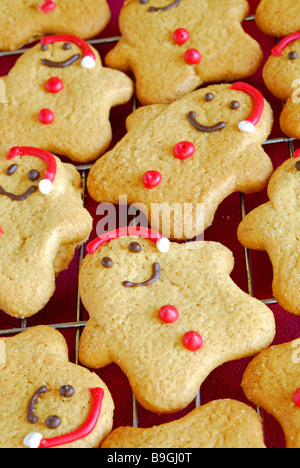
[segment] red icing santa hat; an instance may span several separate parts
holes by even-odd
[[[300,31],[294,32],[296,33],[291,34],[280,41],[279,44],[272,49],[272,55],[276,57],[281,57],[282,55],[283,50],[290,44],[294,42],[299,39],[300,39]]]
[[[114,239],[120,238],[124,238],[130,236],[135,236],[145,238],[151,240],[156,246],[160,252],[165,253],[169,251],[170,245],[170,241],[166,238],[162,236],[159,232],[147,228],[141,227],[124,227],[126,228],[121,228],[103,235],[95,239],[95,240],[88,244],[87,250],[90,255],[94,254],[98,249],[102,245]]]
[[[49,194],[51,192],[55,176],[56,176],[57,164],[54,156],[50,153],[42,149],[31,147],[14,147],[10,149],[10,150],[8,155],[6,159],[10,160],[18,156],[35,156],[45,161],[47,165],[47,169],[44,176],[44,179],[40,181],[39,185],[39,189],[41,193],[45,194]]]
[[[41,39],[41,43],[46,45],[51,44],[58,42],[70,42],[76,44],[82,50],[83,56],[81,62],[81,67],[89,69],[94,67],[96,63],[96,57],[88,43],[82,39],[72,35],[58,35],[56,36],[46,36]]]
[[[253,133],[256,131],[255,126],[259,121],[261,117],[264,107],[264,100],[263,96],[259,90],[248,84],[243,82],[237,82],[232,85],[230,89],[244,92],[251,96],[253,100],[253,110],[250,116],[245,120],[239,122],[238,127],[240,131],[249,133]]]

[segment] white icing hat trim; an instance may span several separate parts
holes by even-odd
[[[92,57],[88,56],[84,56],[81,61],[81,67],[88,69],[95,67],[96,63],[96,62]]]
[[[157,241],[156,246],[160,252],[165,253],[167,253],[169,251],[170,247],[170,240],[164,237]]]
[[[254,133],[256,130],[254,125],[250,122],[246,120],[239,122],[238,127],[240,131],[248,133]]]
[[[52,190],[53,185],[51,181],[48,179],[44,179],[40,181],[39,185],[39,189],[41,193],[46,195],[50,193]]]
[[[38,448],[43,437],[40,433],[36,432],[31,432],[33,433],[30,433],[25,437],[23,441],[23,445],[30,448]]]

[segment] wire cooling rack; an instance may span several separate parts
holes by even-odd
[[[81,332],[88,321],[82,319],[82,305],[78,289],[76,290],[76,321],[53,323],[49,324],[56,329],[62,331],[67,329],[71,329],[75,331],[74,349],[72,354],[74,358],[73,361],[78,364],[78,357],[79,341]],[[244,258],[247,282],[247,291],[250,296],[254,296],[253,289],[253,277],[251,263],[251,252],[246,248],[244,248]],[[28,319],[23,319],[19,321],[20,325],[16,327],[8,328],[3,327],[1,316],[2,312],[0,312],[0,336],[7,336],[14,335],[23,331],[30,327],[28,324]],[[264,142],[264,146],[283,144],[288,144],[288,149],[289,157],[294,157],[294,139],[283,136],[279,138],[271,138]],[[113,46],[122,37],[118,36],[106,37],[87,41],[97,48],[107,44]],[[83,199],[85,204],[87,194],[86,183],[88,173],[92,165],[75,166],[81,174],[83,191]],[[139,428],[139,405],[132,393],[132,425]],[[16,51],[6,51],[0,52],[0,72],[1,70],[1,60],[10,56],[18,56],[25,52],[27,48],[23,48]],[[239,193],[239,204],[242,220],[246,215],[246,199],[244,193]],[[85,249],[83,244],[79,250],[78,257],[78,272],[84,256]],[[268,306],[276,304],[276,300],[272,297],[259,299]],[[194,404],[197,407],[201,405],[201,393],[199,388],[199,392],[195,399]],[[250,16],[245,19],[245,23],[254,22],[255,16]],[[136,96],[133,100],[132,112],[136,107]],[[264,411],[257,407],[258,413],[263,416]],[[264,425],[265,432],[269,429]]]

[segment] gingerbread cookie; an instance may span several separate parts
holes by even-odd
[[[87,210],[83,209],[81,182],[79,174],[72,165],[64,164],[56,157],[46,151],[35,148],[17,147],[11,149],[6,159],[0,159],[0,309],[13,316],[20,318],[29,317],[43,308],[55,291],[55,275],[67,268],[73,257],[75,249],[87,239],[92,229],[92,219]]]
[[[41,37],[45,34],[60,34],[67,33],[79,36],[85,39],[95,36],[101,32],[109,22],[110,16],[110,10],[105,0],[15,0],[1,0],[0,5],[0,50],[14,50],[27,43],[33,42]]]
[[[169,103],[196,89],[203,83],[227,81],[242,79],[255,73],[261,65],[263,56],[259,44],[243,31],[241,23],[249,12],[249,6],[246,0],[187,0],[126,0],[121,10],[119,24],[122,38],[104,59],[108,66],[127,72],[132,70],[136,79],[137,97],[142,104]]]
[[[298,287],[300,270],[299,263],[299,247],[298,232],[300,228],[299,203],[300,191],[300,150],[296,154],[297,158],[285,161],[275,172],[271,178],[268,187],[269,202],[256,208],[246,216],[239,226],[238,231],[238,238],[243,245],[251,249],[266,251],[270,258],[273,268],[273,293],[275,298],[282,307],[293,314],[300,315],[300,296]]]
[[[259,28],[266,33],[272,36],[281,37],[288,35],[299,30],[300,28],[300,0],[262,0],[259,5],[256,11],[256,22]]]
[[[108,389],[102,380],[95,374],[79,366],[69,362],[67,345],[65,340],[59,332],[50,327],[44,326],[38,326],[9,338],[0,338],[0,385],[1,389],[0,398],[0,448],[50,448],[54,447],[67,448],[89,448],[98,447],[103,439],[108,435],[112,427],[114,405]]]
[[[234,264],[232,253],[220,244],[212,242],[195,242],[190,250],[187,244],[171,243],[157,232],[147,229],[130,227],[109,233],[98,238],[88,245],[88,255],[84,260],[80,272],[79,287],[82,300],[90,316],[80,341],[79,360],[89,368],[100,368],[112,362],[118,364],[127,376],[138,401],[148,410],[159,413],[169,413],[177,411],[189,404],[196,395],[203,381],[212,370],[224,362],[255,354],[269,345],[273,340],[275,331],[273,314],[265,305],[242,292],[229,278]]]
[[[299,349],[300,341],[298,339],[290,342],[274,346],[261,353],[251,361],[246,370],[243,377],[242,384],[243,389],[248,399],[257,405],[263,408],[275,417],[281,425],[285,435],[288,448],[300,448],[300,394],[299,381],[300,383]]]
[[[196,91],[169,105],[156,105],[140,108],[127,118],[128,133],[115,147],[96,162],[89,173],[87,184],[90,195],[97,201],[118,204],[121,196],[126,195],[128,204],[138,203],[139,209],[145,212],[152,228],[159,231],[166,237],[174,239],[190,239],[200,234],[212,223],[217,207],[227,196],[236,191],[253,192],[264,189],[273,170],[271,161],[261,146],[269,135],[273,121],[272,110],[259,91],[246,83],[236,83],[232,85],[215,85]]]
[[[110,107],[127,102],[131,98],[133,91],[132,81],[123,73],[103,67],[98,52],[81,39],[70,35],[48,36],[43,38],[40,43],[27,51],[19,59],[8,75],[4,79],[6,87],[6,103],[0,105],[0,122],[1,130],[0,153],[6,154],[11,146],[18,145],[37,146],[58,155],[66,156],[75,161],[86,162],[94,160],[102,154],[111,142],[112,134],[109,118]]]
[[[277,46],[272,49],[272,54],[267,61],[263,71],[263,77],[266,85],[273,94],[280,99],[286,102],[280,117],[280,125],[283,132],[290,137],[300,138],[300,97],[299,93],[300,89],[300,31],[285,37]],[[300,9],[300,1],[299,6]]]
[[[120,427],[113,431],[105,440],[100,448],[265,448],[261,419],[253,409],[243,403],[233,400],[219,400],[211,402],[196,409],[184,417],[176,421],[147,429],[127,427]]]

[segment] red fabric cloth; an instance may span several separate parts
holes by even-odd
[[[57,288],[54,295],[43,311],[27,320],[26,326],[30,327],[40,324],[70,324],[65,328],[60,328],[68,343],[71,361],[76,362],[76,331],[82,327],[76,327],[77,318],[76,314],[77,296],[78,256],[77,254],[68,270],[62,273],[57,280]],[[233,194],[224,201],[217,211],[213,225],[205,233],[205,240],[219,241],[225,245],[234,253],[235,265],[232,278],[242,290],[248,292],[244,250],[237,240],[236,231],[241,218],[241,211],[239,194]],[[250,359],[244,359],[222,365],[210,374],[201,387],[201,403],[204,404],[212,400],[223,398],[233,398],[249,404],[240,386],[242,375]],[[116,364],[112,364],[96,372],[106,382],[114,398],[115,406],[114,427],[133,424],[133,402],[131,390],[126,377]],[[272,268],[267,254],[260,252],[250,252],[254,294],[259,299],[273,298],[271,287],[272,279]],[[276,304],[270,306],[275,315],[277,332],[274,344],[286,342],[299,337],[300,333],[300,318],[287,313]],[[262,68],[246,81],[260,89],[272,106],[275,116],[275,122],[270,138],[279,138],[284,136],[280,130],[278,118],[283,104],[269,93],[262,80]],[[161,416],[153,414],[137,405],[138,422],[140,427],[148,427],[177,419],[195,407],[193,402],[178,414]],[[269,448],[281,448],[285,446],[284,436],[278,423],[270,416],[263,412],[266,443]],[[132,109],[131,103],[112,109],[111,116],[114,138],[111,147],[125,134],[125,119]],[[275,40],[259,31],[253,20],[243,24],[245,30],[257,40],[263,48],[265,60],[267,59]],[[108,26],[99,37],[113,37],[119,35],[118,16],[123,0],[108,0],[112,14],[111,20]],[[289,157],[289,145],[285,143],[276,143],[264,147],[276,167]],[[21,321],[10,317],[0,311],[0,328],[2,334],[7,330],[21,327]],[[246,196],[246,212],[267,201],[266,191]],[[6,75],[19,56],[6,56],[0,58],[0,75]],[[95,220],[95,224],[91,239],[95,238],[95,227],[100,218],[96,214],[97,205],[87,194],[86,205]],[[107,52],[115,44],[106,44],[96,46],[103,60]],[[251,10],[249,14],[253,15],[259,0],[250,0]],[[80,321],[88,320],[88,313],[81,307]],[[300,147],[299,142],[294,142],[294,149]]]

